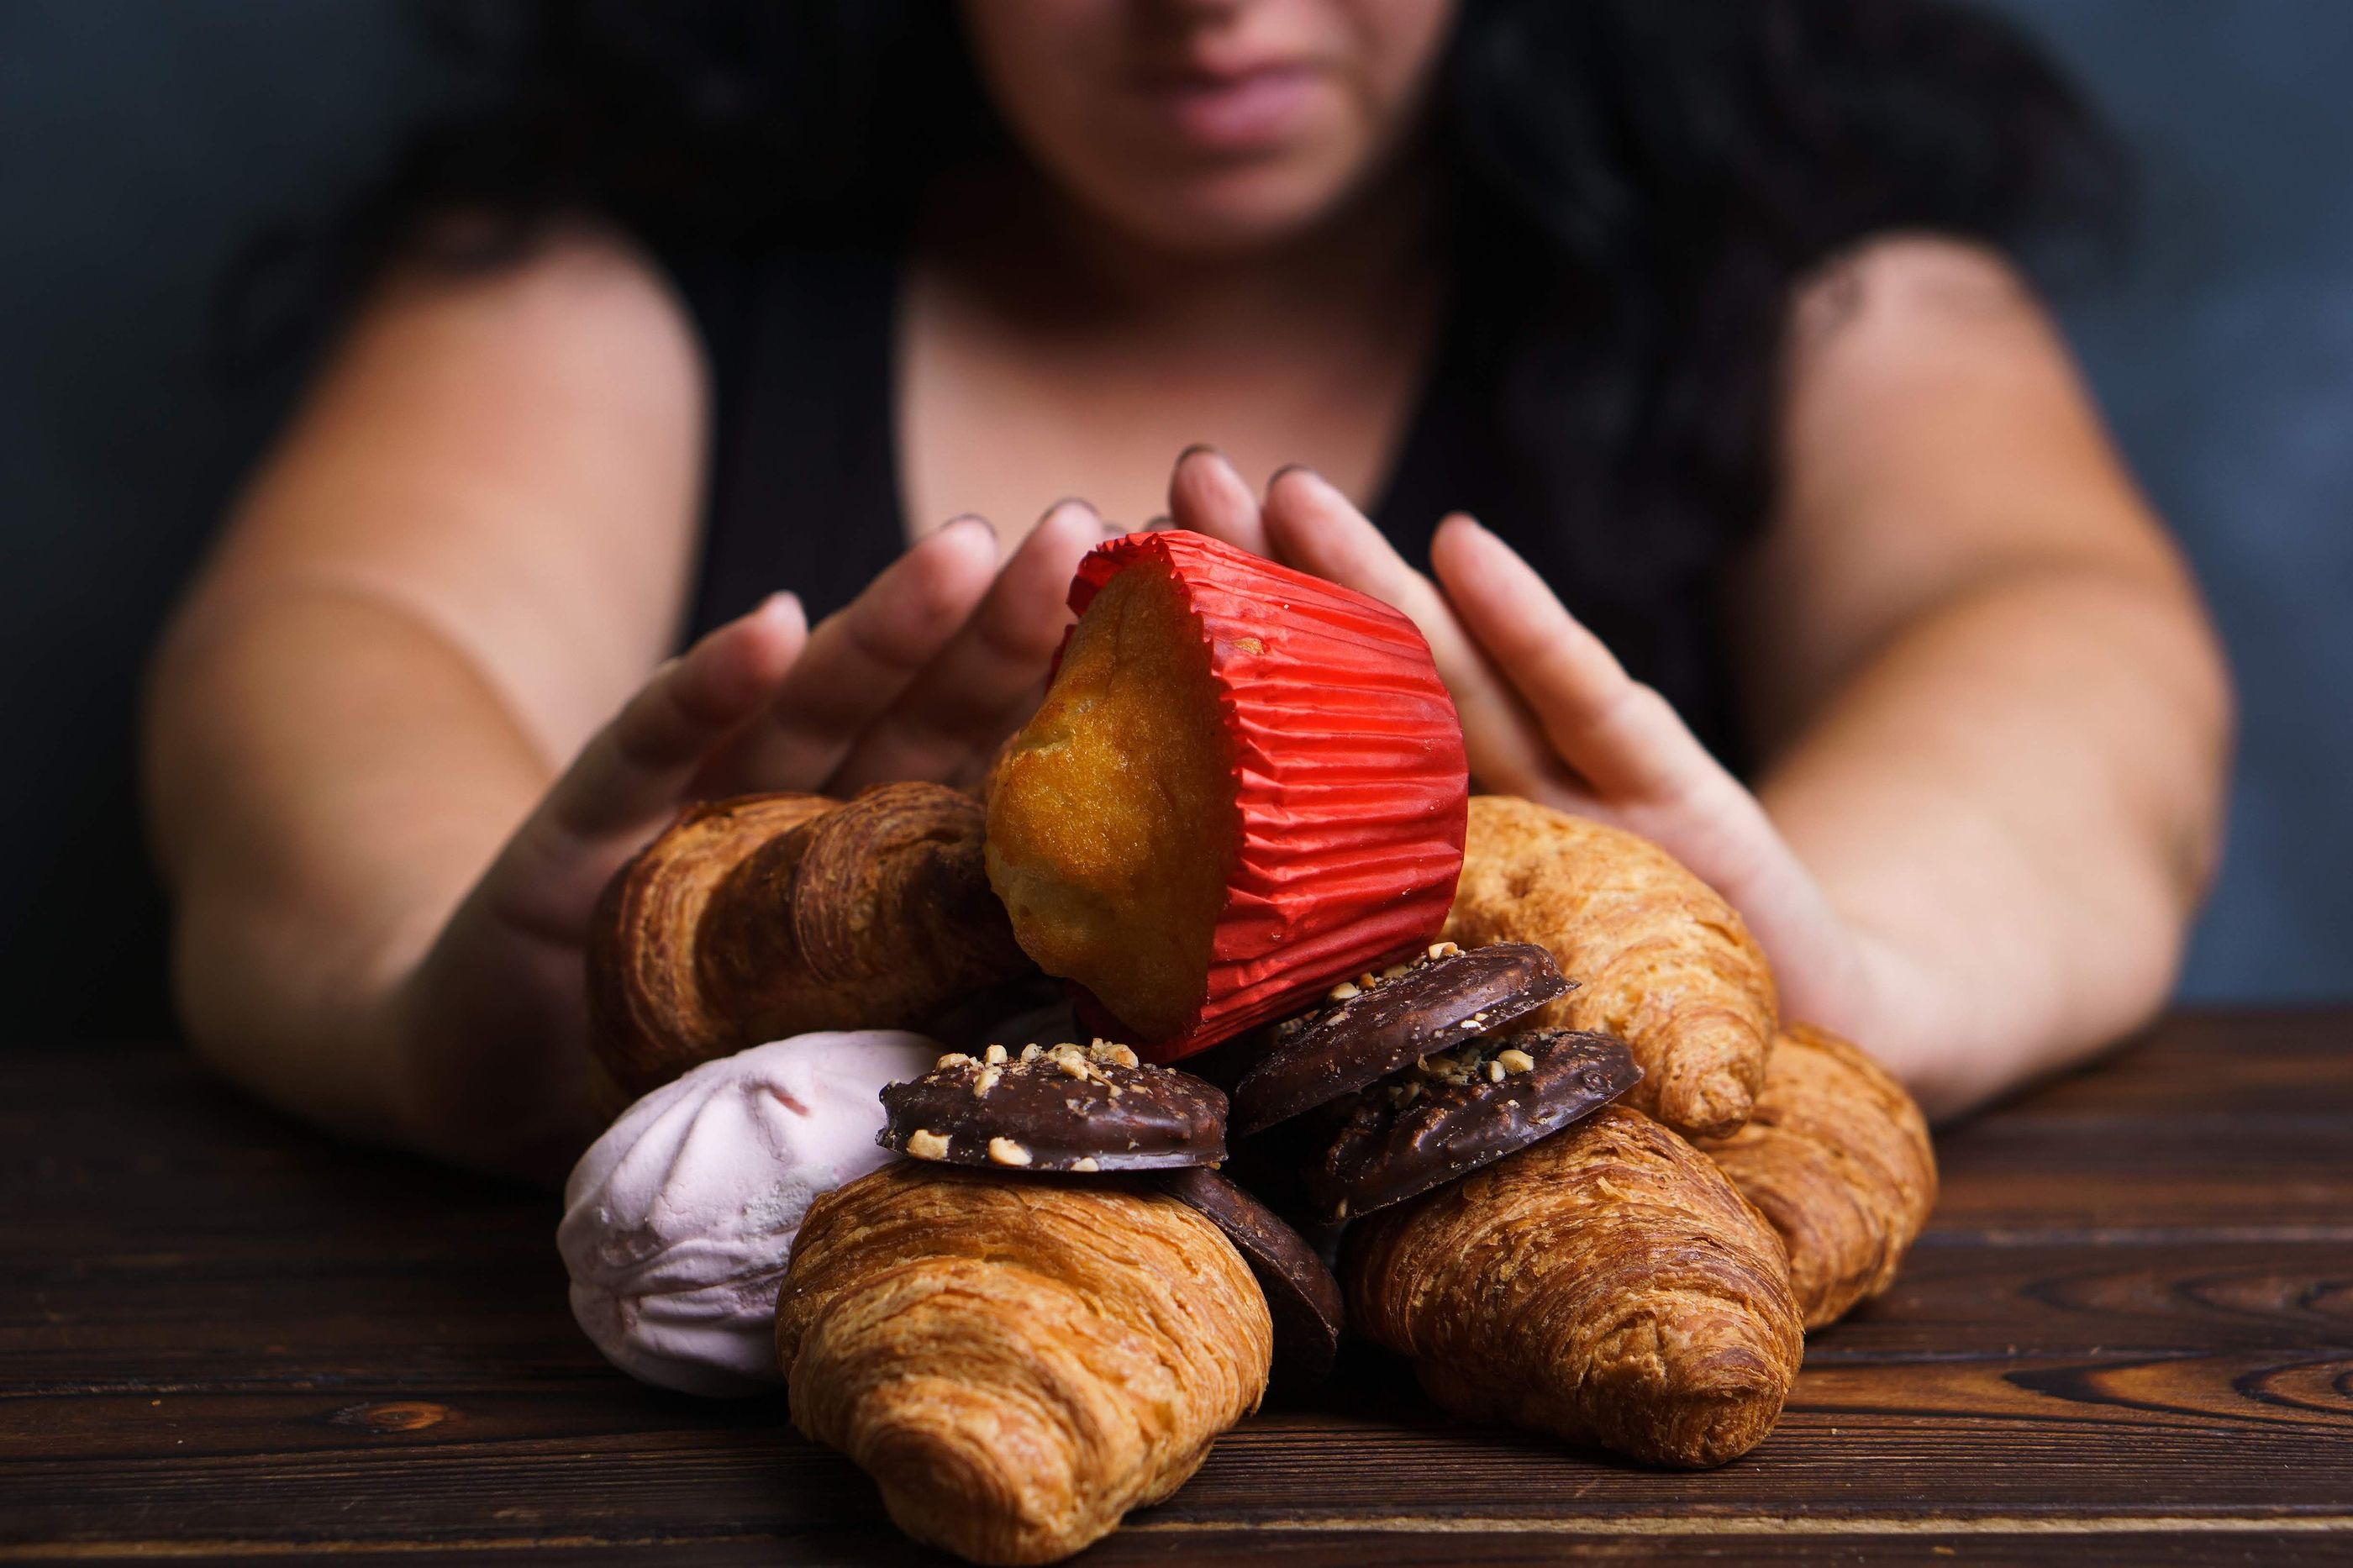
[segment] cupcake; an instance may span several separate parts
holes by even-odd
[[[1040,710],[1007,747],[990,778],[987,868],[1022,946],[1044,970],[1070,980],[1082,1014],[1162,1062],[1187,1055],[1289,1011],[1302,999],[1432,940],[1445,920],[1461,867],[1467,813],[1467,766],[1459,720],[1423,638],[1407,617],[1377,601],[1187,531],[1135,533],[1101,546],[1082,563],[1069,602],[1078,614]]]

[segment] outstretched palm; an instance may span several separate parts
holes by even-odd
[[[1473,779],[1481,789],[1517,795],[1625,828],[1657,842],[1725,896],[1749,922],[1776,964],[1785,1015],[1869,1035],[1873,1003],[1865,952],[1748,789],[1704,748],[1659,692],[1630,679],[1602,642],[1571,616],[1532,568],[1494,535],[1461,513],[1445,520],[1432,541],[1434,581],[1411,568],[1342,492],[1307,469],[1278,474],[1262,502],[1217,454],[1200,451],[1181,458],[1172,488],[1172,521],[1373,595],[1409,615],[1422,631],[1461,716]]]
[[[1106,531],[1091,510],[1068,503],[1047,516],[999,570],[995,535],[976,520],[955,522],[918,542],[849,607],[809,630],[797,601],[784,595],[712,633],[657,673],[573,761],[457,908],[400,992],[396,1038],[406,1094],[402,1114],[426,1146],[465,1163],[539,1176],[560,1172],[587,1136],[583,950],[596,900],[611,874],[690,800],[760,789],[849,794],[869,784],[900,777],[969,783],[1034,702],[1069,615],[1061,604],[1076,563]]]

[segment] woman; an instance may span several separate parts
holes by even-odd
[[[967,0],[960,6],[834,6],[596,5],[543,17],[508,114],[429,145],[387,207],[421,217],[237,513],[157,659],[147,752],[156,838],[178,899],[177,984],[194,1039],[229,1075],[329,1127],[493,1169],[557,1169],[583,1137],[581,934],[598,887],[686,798],[750,787],[842,790],[892,776],[965,779],[1035,699],[1073,562],[1105,532],[1166,516],[1380,595],[1418,620],[1459,700],[1478,784],[1584,810],[1658,839],[1739,906],[1776,963],[1787,1011],[1863,1040],[1946,1117],[2116,1038],[2161,1005],[2216,851],[2230,700],[2195,590],[2116,460],[2052,327],[2001,248],[2065,210],[2096,141],[2061,85],[1992,22],[1918,0]]]

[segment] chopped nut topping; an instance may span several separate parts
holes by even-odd
[[[1035,1042],[1023,1046],[1019,1060],[1025,1062],[1033,1061],[1042,1054],[1042,1047]]]
[[[1030,1152],[1024,1145],[1011,1139],[1000,1136],[990,1139],[987,1148],[987,1156],[992,1163],[1010,1166],[1028,1166],[1031,1162]]]
[[[1105,1041],[1099,1038],[1092,1043],[1089,1048],[1091,1056],[1097,1061],[1107,1061],[1130,1069],[1140,1068],[1141,1063],[1137,1054],[1127,1045]]]
[[[949,1140],[945,1136],[925,1129],[920,1129],[909,1135],[904,1151],[912,1157],[923,1160],[941,1160],[946,1158],[949,1148]]]
[[[1002,1077],[1003,1068],[997,1066],[983,1067],[976,1079],[973,1089],[974,1098],[984,1098],[993,1089]]]
[[[989,1065],[1001,1065],[1008,1059],[1008,1053],[1002,1044],[990,1044],[987,1047],[983,1060]]]
[[[1475,1081],[1500,1082],[1509,1073],[1531,1070],[1536,1065],[1534,1056],[1494,1037],[1482,1037],[1463,1040],[1452,1050],[1427,1054],[1391,1078],[1392,1100],[1400,1109],[1411,1100],[1396,1098],[1396,1089],[1406,1084],[1466,1086]]]
[[[1071,1167],[1072,1172],[1080,1173],[1092,1173],[1100,1171],[1099,1162],[1093,1156],[1086,1156],[1073,1162]]]
[[[935,1063],[935,1069],[944,1069],[971,1066],[976,1058],[963,1052],[949,1052],[939,1057]]]
[[[1271,1025],[1271,1038],[1280,1045],[1309,1027],[1331,1017],[1329,1010],[1439,962],[1461,956],[1464,950],[1453,942],[1430,942],[1424,952],[1376,971],[1369,970],[1333,986],[1314,1007]],[[1483,1017],[1479,1026],[1485,1027]]]
[[[1056,1053],[1054,1059],[1057,1067],[1065,1075],[1071,1078],[1083,1079],[1090,1077],[1090,1069],[1086,1062],[1073,1054]]]

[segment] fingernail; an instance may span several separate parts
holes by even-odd
[[[1203,457],[1213,464],[1222,480],[1248,495],[1250,489],[1237,468],[1219,448],[1206,443],[1198,443],[1185,449],[1178,458],[1178,469],[1197,456]]]
[[[1039,516],[1039,522],[1042,524],[1054,519],[1067,509],[1075,508],[1089,519],[1097,519],[1097,514],[1092,505],[1082,498],[1072,496],[1065,496],[1049,506]]]
[[[986,531],[994,540],[997,536],[997,531],[993,524],[986,518],[978,514],[966,512],[955,515],[943,524],[939,531],[944,533],[951,530],[970,525],[976,525]]]
[[[776,591],[766,595],[746,619],[756,620],[780,625],[805,624],[805,613],[799,597],[791,591]]]
[[[1323,484],[1329,484],[1314,468],[1303,463],[1290,463],[1278,468],[1270,477],[1266,489],[1270,494],[1285,477],[1296,474],[1301,475]]]

